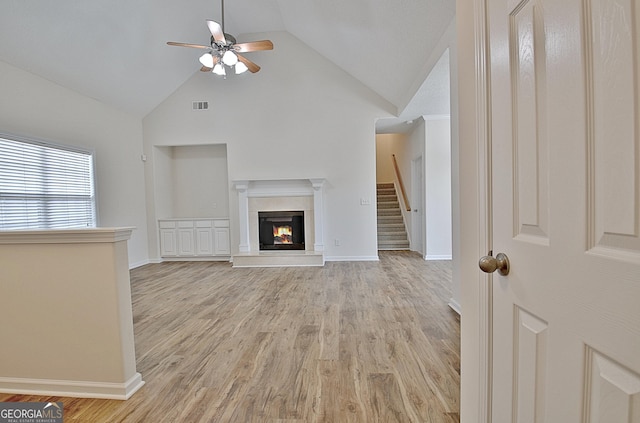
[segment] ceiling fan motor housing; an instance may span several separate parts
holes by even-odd
[[[236,44],[237,41],[235,37],[230,34],[226,33],[224,33],[227,47],[228,46],[235,44]],[[212,47],[215,45],[213,44],[218,44],[215,40],[213,36],[210,37]]]

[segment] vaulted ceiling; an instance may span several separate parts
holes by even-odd
[[[220,0],[30,0],[26,1],[0,0],[0,59],[63,86],[142,118],[196,72],[199,66],[191,49],[166,46],[167,41],[207,44],[209,35],[204,19],[222,20]],[[394,105],[403,112],[421,88],[441,82],[425,81],[433,63],[433,54],[455,13],[453,0],[225,0],[225,32],[235,35],[239,42],[253,40],[251,33],[278,31],[288,31]]]

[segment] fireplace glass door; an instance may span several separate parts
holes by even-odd
[[[304,233],[304,211],[265,211],[258,213],[259,225],[259,236],[260,250],[305,250]]]

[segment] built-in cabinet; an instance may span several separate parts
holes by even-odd
[[[229,220],[225,219],[212,218],[210,219],[163,219],[158,221],[160,237],[160,254],[162,258],[199,259],[214,259],[230,255]]]

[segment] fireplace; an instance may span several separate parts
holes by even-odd
[[[304,211],[258,211],[259,243],[259,250],[305,250],[304,223]]]
[[[234,267],[324,266],[324,245],[323,241],[324,227],[324,188],[325,180],[321,178],[314,179],[238,180],[232,182],[238,194],[238,212],[239,218],[238,237],[239,241],[238,252],[232,256]],[[276,219],[276,226],[291,226],[291,244],[276,244],[276,242],[288,241],[288,228],[283,228],[284,236],[276,234],[280,239],[274,237],[274,215]],[[260,221],[270,230],[260,228]],[[273,219],[270,221],[262,218]]]

